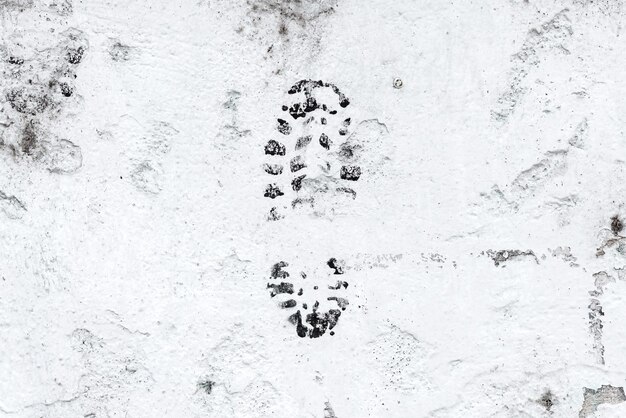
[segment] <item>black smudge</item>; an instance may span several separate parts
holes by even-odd
[[[289,108],[289,112],[291,116],[295,119],[306,116],[306,112],[303,110],[300,103],[295,103]]]
[[[23,88],[16,88],[8,91],[5,95],[6,99],[10,104],[13,109],[20,113],[33,115],[33,116],[44,112],[49,105],[50,101],[48,95],[42,92],[27,91]]]
[[[12,56],[10,56],[7,61],[8,61],[9,64],[17,65],[21,65],[24,63],[24,59],[18,57]]]
[[[291,133],[292,129],[288,122],[282,119],[277,119],[278,123],[278,125],[277,130],[284,135],[288,135]]]
[[[346,290],[348,286],[348,283],[345,281],[337,281],[336,285],[334,286],[329,285],[328,288],[334,290],[338,290],[342,288],[340,287],[344,287]]]
[[[323,132],[320,136],[319,140],[319,144],[324,148],[328,150],[330,149],[330,146],[332,143],[328,136],[325,134]]]
[[[359,179],[361,175],[361,168],[358,166],[342,166],[340,172],[340,178],[344,180],[355,181]]]
[[[297,302],[293,299],[289,299],[289,300],[282,302],[279,305],[279,307],[283,308],[283,309],[295,307],[297,304]]]
[[[277,285],[275,284],[267,284],[267,289],[272,289],[270,292],[271,297],[274,297],[279,294],[293,294],[294,292],[294,287],[292,283],[285,282],[281,282],[281,283]]]
[[[335,258],[333,257],[328,260],[327,264],[330,268],[334,270],[334,274],[335,274],[339,275],[344,274],[344,267],[343,263],[339,261]]]
[[[83,47],[79,46],[78,48],[71,48],[67,50],[66,57],[67,61],[72,64],[78,64],[82,61],[83,55],[85,51]]]
[[[298,191],[301,189],[302,185],[302,180],[307,176],[305,175],[299,175],[301,176],[295,177],[292,181],[292,187],[294,191]]]
[[[270,277],[272,279],[278,279],[278,278],[282,279],[286,278],[290,276],[288,272],[284,270],[283,269],[289,266],[288,262],[280,261],[272,266]]]
[[[203,380],[199,382],[198,381],[197,388],[203,390],[206,394],[211,394],[213,386],[215,385],[215,382],[214,382],[210,380]]]
[[[285,147],[285,146],[277,141],[273,140],[269,140],[264,149],[266,155],[275,155],[284,156],[286,152]]]
[[[34,126],[32,121],[24,126],[20,140],[20,147],[22,152],[27,155],[32,155],[33,151],[37,145],[37,137]]]
[[[276,184],[268,184],[266,188],[264,193],[264,197],[268,197],[273,199],[280,196],[284,195],[284,194]]]
[[[611,218],[611,229],[614,234],[617,235],[623,230],[623,224],[619,217],[616,215]]]
[[[59,84],[61,91],[62,95],[66,97],[70,97],[73,93],[73,88],[69,85],[66,83],[63,82]]]

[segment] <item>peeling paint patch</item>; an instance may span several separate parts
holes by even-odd
[[[599,405],[606,404],[617,404],[626,401],[626,396],[623,387],[615,387],[611,385],[603,385],[597,389],[583,388],[583,394],[584,398],[582,406],[579,412],[579,418],[586,418],[592,416],[597,410]]]

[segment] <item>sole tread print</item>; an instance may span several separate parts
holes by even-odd
[[[352,119],[344,114],[344,110],[351,102],[334,84],[312,80],[300,80],[289,89],[288,94],[300,97],[294,103],[282,106],[282,111],[285,115],[276,119],[277,139],[271,138],[264,146],[264,152],[268,160],[263,166],[264,172],[273,177],[266,185],[264,195],[274,201],[266,218],[270,221],[275,221],[285,218],[287,210],[303,208],[315,210],[324,205],[319,205],[320,201],[329,200],[336,206],[336,198],[352,200],[356,199],[357,192],[350,186],[361,177],[361,166],[353,164],[347,164],[345,156],[351,152],[349,141],[341,140],[349,134]],[[283,199],[291,200],[281,205]],[[289,180],[283,179],[289,174]]]
[[[350,284],[344,278],[347,269],[344,262],[333,257],[309,271],[301,271],[285,261],[280,261],[271,266],[267,287],[271,298],[278,298],[277,307],[295,312],[289,314],[287,319],[294,326],[299,337],[319,338],[328,333],[332,336],[342,314],[350,305],[347,294]]]

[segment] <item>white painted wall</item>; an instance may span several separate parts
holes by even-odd
[[[0,417],[118,417],[626,417],[626,333],[621,322],[626,312],[626,233],[610,226],[615,215],[624,222],[626,99],[624,9],[622,0],[497,1],[215,0],[172,1],[64,0],[1,0],[0,207]],[[334,83],[351,102],[322,127],[320,109],[308,128],[280,108],[295,102],[289,88],[303,78]],[[299,309],[305,319],[317,299],[322,313],[339,307],[327,296],[340,295],[350,301],[334,328],[318,338],[300,337],[287,317]],[[301,152],[308,165],[302,191],[291,190],[289,167],[298,134],[314,133],[313,142]],[[288,262],[289,282],[305,293],[270,297],[271,268],[280,261]],[[339,179],[344,141],[358,149],[359,181]],[[264,155],[269,139],[282,141],[288,153],[284,157]],[[333,146],[326,152],[317,142],[317,134],[331,128]],[[267,184],[275,181],[286,195],[271,199],[263,196]],[[262,170],[265,163],[284,164],[284,174],[273,177]],[[285,137],[276,130],[277,118],[287,119],[294,131]],[[331,257],[342,263],[344,275],[335,275],[326,264]],[[290,206],[297,197],[316,199],[313,205]],[[336,133],[346,117],[352,118],[345,137]],[[277,304],[294,297],[299,305],[283,310]],[[326,104],[338,98],[327,91],[318,96]],[[327,289],[339,279],[350,285],[339,290]],[[273,206],[283,219],[266,220]],[[350,186],[357,196],[338,190]]]

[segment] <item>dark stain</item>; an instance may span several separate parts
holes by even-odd
[[[342,288],[347,289],[348,285],[349,284],[345,281],[337,281],[336,285],[334,286],[329,285],[328,288],[334,290],[338,290]]]
[[[203,391],[208,394],[211,394],[213,388],[215,384],[216,383],[210,380],[201,380],[197,385],[198,389],[204,390]]]
[[[8,91],[5,96],[13,109],[20,113],[32,115],[36,115],[44,112],[49,105],[50,100],[47,94],[40,92],[27,91],[23,88],[16,88]]]
[[[24,63],[24,59],[18,57],[12,56],[10,56],[7,61],[10,64],[17,65],[21,65]]]
[[[290,276],[288,272],[283,269],[287,267],[288,267],[289,264],[283,261],[280,261],[272,266],[270,277],[272,279],[284,279]]]
[[[288,29],[284,22],[281,22],[279,26],[279,30],[278,31],[279,35],[283,36],[287,36],[288,32]]]
[[[554,397],[550,390],[547,390],[537,401],[537,403],[544,407],[546,411],[551,412],[551,410],[555,402],[554,401]]]
[[[351,118],[346,118],[342,123],[343,127],[339,129],[339,135],[343,136],[347,135],[348,131],[348,128],[351,122]]]
[[[292,187],[294,191],[298,191],[301,189],[302,185],[302,180],[307,176],[305,175],[299,175],[301,176],[295,177],[292,181]]]
[[[619,217],[616,215],[611,218],[611,229],[613,233],[613,234],[618,235],[623,229],[623,224]]]
[[[80,46],[77,48],[71,48],[67,50],[66,57],[67,61],[72,64],[79,64],[82,60],[85,51],[84,47]]]
[[[264,193],[264,197],[268,197],[272,199],[276,198],[277,197],[285,195],[275,183],[273,184],[268,184]]]
[[[293,299],[289,299],[289,300],[279,303],[279,307],[286,309],[295,307],[297,304],[297,302]]]
[[[34,150],[37,146],[37,135],[35,131],[34,125],[32,121],[31,121],[25,125],[22,134],[20,142],[20,148],[22,152],[27,155],[32,155]]]
[[[286,152],[285,147],[285,146],[277,141],[273,140],[269,140],[264,149],[266,155],[273,155],[284,156]]]
[[[279,118],[278,120],[277,118],[278,123],[277,130],[284,135],[288,135],[291,133],[292,129],[288,122],[284,120]]]
[[[268,283],[267,286],[268,289],[272,289],[270,293],[271,297],[275,297],[278,294],[293,294],[294,292],[294,287],[292,283],[285,282],[281,282],[281,283],[277,285]]]
[[[66,97],[70,97],[73,93],[73,89],[69,84],[62,82],[59,84],[61,91],[62,95]]]
[[[302,108],[300,103],[294,103],[289,109],[289,114],[294,118],[292,119],[297,119],[301,117],[305,117],[306,113],[303,108]]]
[[[344,267],[343,263],[339,261],[335,258],[330,258],[327,263],[327,264],[330,268],[334,270],[334,274],[335,274],[339,275],[344,274]]]
[[[330,149],[330,146],[332,143],[328,136],[325,134],[323,132],[320,136],[319,140],[319,144],[324,148],[328,150]]]
[[[340,172],[340,178],[344,180],[355,181],[356,181],[360,178],[361,174],[361,168],[358,166],[342,166]]]

